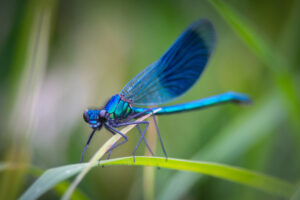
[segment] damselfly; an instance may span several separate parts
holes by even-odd
[[[133,152],[133,159],[142,139],[144,141],[149,151],[153,154],[145,138],[146,131],[149,125],[149,121],[135,121],[135,119],[146,114],[152,113],[153,118],[164,155],[167,159],[167,154],[162,141],[154,115],[153,110],[161,108],[155,115],[161,115],[194,110],[229,102],[238,103],[248,103],[250,100],[248,96],[244,94],[229,92],[190,102],[177,105],[149,108],[139,106],[154,106],[167,103],[177,98],[185,93],[193,86],[200,76],[204,69],[214,49],[216,41],[216,35],[214,27],[208,20],[203,19],[197,21],[192,24],[184,31],[170,48],[164,53],[162,57],[153,63],[136,76],[124,87],[120,93],[113,96],[111,98],[103,108],[86,110],[83,115],[84,119],[90,126],[93,130],[85,146],[81,156],[81,161],[87,147],[96,131],[104,127],[113,134],[119,134],[125,139],[114,145],[107,151],[109,160],[112,150],[128,141],[128,137],[117,129],[121,127],[136,124],[141,136]],[[140,125],[146,125],[142,132]]]

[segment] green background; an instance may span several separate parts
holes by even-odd
[[[234,91],[249,94],[254,102],[250,106],[224,105],[193,112],[158,117],[159,126],[168,155],[177,158],[219,162],[258,171],[295,183],[299,183],[300,123],[299,87],[300,83],[299,63],[300,5],[299,1],[191,1],[72,1],[68,0],[58,1],[7,1],[0,2],[0,161],[26,163],[45,169],[77,162],[91,130],[81,117],[86,108],[103,106],[110,97],[119,92],[126,83],[147,66],[160,57],[185,28],[196,19],[207,18],[214,24],[217,31],[217,44],[215,52],[200,80],[187,94],[171,104],[189,101],[229,91]],[[154,190],[145,183],[145,173],[142,167],[113,166],[93,169],[79,186],[79,190],[89,199],[134,199],[149,198],[147,190],[151,190],[156,199],[280,199],[250,188],[214,178],[163,169],[155,169]],[[29,175],[25,168],[17,171],[5,171],[0,173],[0,199],[14,199],[24,192],[36,177]],[[130,141],[113,152],[112,157],[127,156],[131,154],[139,138],[137,129],[128,134]],[[107,130],[101,130],[95,136],[86,153],[86,162],[93,154],[111,135]],[[50,199],[60,197],[56,192],[50,191],[42,199]],[[158,142],[155,155],[163,156]],[[138,155],[144,155],[145,150],[144,145],[138,150]],[[148,139],[155,138],[154,132],[150,130]]]

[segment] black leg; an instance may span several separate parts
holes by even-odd
[[[141,134],[141,136],[133,152],[133,160],[135,163],[135,156],[137,149],[139,146],[143,138],[148,148],[152,155],[153,157],[153,153],[146,142],[146,139],[144,137],[145,133],[149,126],[149,121],[146,125],[146,126],[143,132],[141,133],[141,129],[140,129],[139,125],[137,125],[139,130],[139,131]]]
[[[152,155],[153,156],[154,154],[151,149],[147,142],[146,138],[144,136],[149,125],[149,122],[147,121],[132,121],[134,122],[129,122],[121,123],[115,126],[118,127],[131,125],[135,125],[133,124],[137,125],[137,127],[141,136],[140,140],[143,139],[149,151]],[[145,124],[146,126],[143,132],[141,130],[139,125],[141,124]],[[138,142],[138,144],[136,148],[138,147],[140,142]]]
[[[90,135],[88,140],[81,154],[81,157],[80,162],[82,162],[84,154],[93,136],[96,130],[95,128]]]
[[[134,114],[136,115],[131,116],[131,120],[132,119],[146,113],[147,112],[151,111],[152,113],[153,120],[155,124],[157,134],[160,141],[163,152],[167,160],[168,158],[164,145],[163,144],[163,143],[158,127],[155,117],[154,113],[152,109],[148,109],[140,113]],[[134,124],[138,124],[135,121],[133,122],[127,122],[119,124],[118,126],[124,126]],[[141,115],[138,115],[139,114]]]
[[[107,152],[109,152],[108,158],[106,159],[109,159],[111,154],[111,151],[121,145],[127,142],[128,141],[128,137],[116,129],[115,129],[111,126],[107,124],[105,125],[107,129],[111,132],[120,134],[125,140],[115,145],[114,143],[112,146]]]
[[[152,109],[150,108],[143,111],[144,112],[139,112],[127,117],[125,121],[122,122],[125,123],[131,121],[133,119],[144,115],[148,112],[152,112]]]
[[[166,158],[167,160],[168,158],[168,157],[165,149],[163,143],[162,138],[161,138],[157,123],[155,117],[154,113],[152,111],[153,120],[155,124],[156,128],[156,131],[160,141],[163,152]]]
[[[108,150],[108,151],[104,153],[107,154],[108,152],[107,161],[109,159],[112,152],[112,150]],[[108,129],[114,136],[116,133],[109,129]],[[113,146],[114,146],[116,142],[112,145]]]
[[[142,136],[146,145],[148,150],[151,154],[153,157],[154,155],[154,154],[151,149],[147,142],[147,141],[143,134],[139,125],[137,125],[137,127],[141,136]],[[146,131],[146,128],[145,129]]]
[[[112,151],[112,150],[109,149],[109,150],[104,153],[107,154],[108,154],[107,159],[108,161],[111,155]],[[98,161],[98,165],[100,165],[101,159],[101,157]],[[116,144],[114,143],[112,146],[113,146]],[[104,168],[104,165],[101,167]],[[111,130],[108,131],[113,132]],[[115,133],[112,134],[115,135]]]
[[[112,149],[110,149],[105,153],[108,153],[107,159],[108,161],[110,157],[112,152]],[[113,147],[115,144],[115,143],[111,146]]]
[[[148,143],[146,142],[146,138],[145,140],[144,136],[149,125],[149,122],[145,121],[140,121],[142,122],[136,121],[132,121],[134,122],[129,122],[116,125],[119,126],[126,126],[136,124],[138,127],[141,123],[142,124],[146,124],[146,126],[136,146],[135,147],[133,153],[132,151],[133,158],[133,162],[135,162],[135,154],[137,149],[140,145],[141,141],[144,140],[147,145]],[[151,150],[150,152],[153,154],[153,153]],[[139,126],[138,128],[140,132]]]
[[[110,158],[112,151],[111,147],[110,149],[105,152],[105,154],[108,154],[107,159],[108,160]],[[107,127],[107,130],[113,134],[114,136],[116,133],[112,131],[112,130]],[[100,164],[101,158],[98,160],[100,162],[97,164]],[[116,142],[114,143],[113,144],[112,146],[114,146]],[[104,167],[103,165],[102,167]]]

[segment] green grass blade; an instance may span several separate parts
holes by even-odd
[[[279,95],[274,94],[270,94],[259,102],[256,102],[256,107],[250,108],[249,112],[240,115],[227,126],[223,128],[219,136],[209,143],[191,158],[191,160],[207,160],[215,162],[225,162],[231,161],[240,157],[258,142],[272,133],[277,127],[276,125],[280,123],[285,116],[281,113],[285,113],[282,103],[279,99]],[[158,199],[182,199],[182,196],[187,193],[196,182],[204,178],[200,175],[196,175],[183,172],[176,172],[170,179],[170,180],[164,183],[164,187],[158,195]]]
[[[5,163],[1,162],[0,165],[0,172],[7,170],[19,170],[25,168],[25,167],[29,169],[28,173],[34,177],[38,177],[41,176],[44,172],[45,171],[41,169],[34,166],[29,166],[31,167],[26,166],[26,164],[17,164]],[[69,182],[65,181],[64,181],[56,185],[55,183],[54,185],[54,189],[57,194],[62,195],[63,195],[65,191],[66,191],[70,184]],[[79,189],[75,190],[72,199],[75,200],[79,199],[82,200],[88,199],[84,193],[82,193]],[[31,194],[27,194],[27,196],[29,195],[33,195]],[[51,171],[49,170],[50,171],[50,175],[51,175]],[[27,197],[25,196],[25,198],[29,198]],[[34,198],[35,199],[39,197]]]
[[[108,140],[104,145],[100,147],[98,151],[95,153],[86,166],[80,173],[72,183],[68,189],[65,193],[62,199],[64,199],[66,200],[71,198],[72,194],[78,185],[88,172],[89,172],[93,165],[97,164],[99,159],[111,148],[113,144],[114,144],[121,138],[120,134],[116,134]],[[137,125],[130,125],[121,130],[121,131],[124,135],[128,133],[131,129],[132,129]],[[137,121],[142,121],[151,116],[152,115],[151,113],[146,115],[145,115],[136,120]],[[152,112],[155,113],[157,112],[161,109],[159,108]]]
[[[293,185],[289,183],[276,178],[265,175],[255,172],[240,168],[209,162],[203,162],[174,159],[170,158],[166,162],[166,158],[152,157],[136,157],[136,161],[134,163],[132,157],[127,157],[123,158],[115,159],[100,162],[103,165],[121,165],[144,166],[151,166],[170,169],[181,170],[204,174],[231,181],[255,188],[271,194],[289,198],[295,189]],[[20,200],[27,200],[36,199],[60,182],[77,174],[84,170],[89,163],[84,163],[82,164],[78,164],[68,165],[48,170],[21,196]],[[94,162],[92,168],[100,165]]]
[[[60,196],[62,196],[67,190],[70,186],[70,182],[66,181],[64,181],[54,187],[55,192]],[[73,194],[72,199],[73,200],[89,200],[90,198],[78,188],[76,188]]]
[[[229,126],[218,140],[211,144],[194,157],[196,159],[210,159],[218,161],[222,161],[239,157],[245,151],[267,134],[273,128],[277,128],[272,125],[278,124],[282,117],[282,107],[277,95],[271,95],[262,102],[262,104],[255,109],[251,113],[239,118],[237,122],[238,126],[234,123]],[[22,195],[21,199],[35,199],[47,191],[59,182],[77,174],[87,167],[87,164],[78,164],[69,166],[74,169],[71,170],[67,167],[54,168],[47,171]],[[191,187],[200,177],[182,172],[178,172],[167,184],[169,186],[174,186],[174,183],[181,184],[182,190],[175,191],[171,194],[181,195]],[[63,175],[58,176],[57,177],[56,172]],[[168,191],[168,187],[162,190],[164,191]],[[56,180],[47,181],[48,178]],[[163,193],[158,196],[162,197],[164,193]],[[231,144],[229,149],[227,144]],[[261,122],[264,126],[260,126]],[[235,150],[239,148],[239,152]],[[235,142],[231,143],[233,139]],[[96,164],[94,163],[91,167],[92,167]],[[247,127],[253,127],[250,129]],[[191,184],[184,184],[189,183]]]
[[[300,98],[298,92],[297,82],[291,74],[291,68],[288,67],[289,63],[272,48],[252,27],[249,22],[240,15],[232,8],[223,1],[221,0],[207,0],[218,12],[223,18],[232,28],[236,33],[248,47],[256,56],[262,60],[265,65],[271,72],[280,92],[285,96],[285,104],[289,106],[289,111],[292,115],[293,119],[293,126],[299,127],[298,122],[300,118]]]
[[[290,200],[299,200],[300,198],[300,187],[298,187],[298,188],[294,194],[292,196]]]
[[[37,117],[37,102],[39,102],[40,93],[47,63],[51,24],[54,10],[54,2],[50,1],[46,3],[42,1],[26,1],[26,5],[20,6],[22,11],[20,16],[24,17],[20,22],[19,32],[17,35],[18,42],[16,43],[15,52],[12,58],[13,62],[9,70],[11,75],[8,85],[10,88],[6,98],[9,100],[5,109],[7,109],[7,121],[5,126],[10,134],[8,142],[4,160],[8,162],[28,162],[30,151],[30,144],[34,130],[35,124]],[[25,167],[13,173],[5,172],[0,180],[0,199],[15,199],[17,194],[21,191],[26,169]],[[15,126],[16,121],[22,122]]]
[[[43,194],[51,188],[55,187],[54,186],[70,177],[71,177],[79,173],[85,168],[87,164],[73,164],[75,165],[70,165],[54,168],[48,170],[43,173],[41,177],[31,185],[19,199],[22,200],[37,199]]]
[[[132,156],[127,158],[115,159],[102,164],[105,165],[130,165],[151,166],[171,169],[188,171],[208,175],[242,184],[256,188],[271,194],[280,196],[285,197],[290,197],[295,190],[295,186],[289,183],[276,178],[252,171],[240,168],[227,165],[220,164],[209,162],[204,162],[192,161],[180,159],[169,159],[157,157],[139,157],[134,164]]]
[[[285,59],[284,59],[274,51],[274,48],[271,48],[260,36],[252,27],[249,22],[240,15],[232,8],[223,1],[219,0],[207,0],[218,12],[222,17],[231,27],[253,53],[264,62],[269,69],[275,74],[279,76],[283,72],[287,72],[288,68],[287,69],[288,64]]]

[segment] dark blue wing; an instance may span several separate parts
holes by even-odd
[[[184,94],[187,90],[191,88],[198,79],[203,71],[215,46],[215,41],[216,37],[213,25],[207,20],[198,20],[189,26],[185,31],[165,53],[161,58],[150,65],[135,77],[122,89],[121,94],[124,98],[132,101],[133,105],[144,106],[157,105],[167,103]]]

